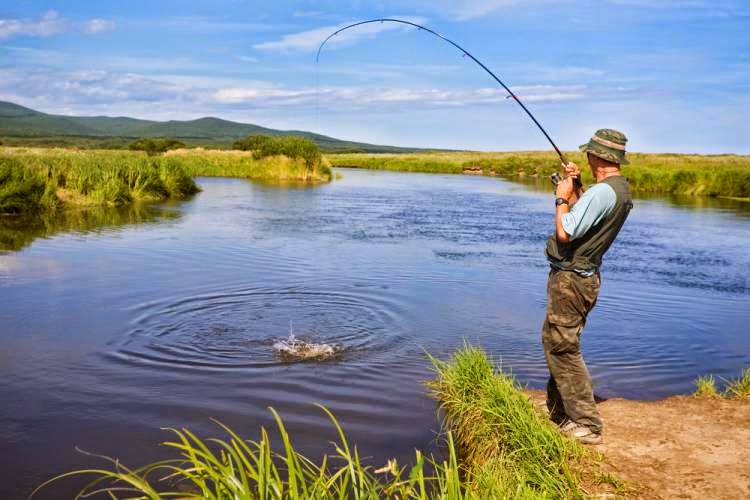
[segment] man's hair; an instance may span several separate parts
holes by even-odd
[[[620,168],[621,166],[619,163],[613,162],[602,158],[589,152],[588,151],[587,155],[589,163],[592,163],[592,158],[594,158],[595,166],[609,167],[613,167]]]

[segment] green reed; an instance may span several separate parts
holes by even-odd
[[[327,414],[338,434],[338,442],[332,443],[334,451],[316,463],[297,451],[279,414],[271,408],[283,447],[274,451],[269,431],[262,427],[258,441],[244,440],[229,427],[216,421],[220,429],[228,436],[224,439],[202,439],[187,429],[168,429],[175,439],[162,443],[178,456],[136,468],[130,468],[113,458],[96,455],[110,464],[107,468],[76,470],[56,476],[39,486],[32,494],[51,488],[64,479],[79,476],[92,478],[79,492],[79,498],[97,494],[112,498],[183,499],[347,499],[477,499],[482,498],[463,488],[455,447],[449,434],[447,457],[440,461],[425,458],[423,454],[416,450],[414,465],[401,468],[394,459],[378,470],[364,463],[356,446],[350,444],[343,430],[333,414],[321,405],[317,405]]]
[[[467,472],[466,480],[469,488],[486,498],[582,498],[587,495],[582,485],[584,480],[583,466],[588,454],[583,447],[562,435],[546,417],[540,414],[512,376],[504,372],[479,348],[466,344],[446,362],[431,358],[437,378],[427,384],[443,411],[445,420],[444,427],[452,432],[463,463]],[[598,470],[592,465],[591,471]]]
[[[631,153],[630,158],[631,164],[623,167],[623,174],[628,177],[633,191],[681,195],[721,196],[742,199],[750,199],[750,156],[719,155],[655,154]],[[561,168],[559,160],[555,153],[542,152],[482,153],[472,152],[452,152],[446,153],[388,154],[331,154],[327,155],[333,166],[415,172],[460,174],[466,169],[480,167],[483,174],[510,178],[546,176]],[[567,157],[581,166],[584,181],[588,183],[593,181],[587,167],[584,155],[577,153],[566,153]]]

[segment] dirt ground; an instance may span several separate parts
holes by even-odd
[[[693,498],[698,499],[750,499],[750,398],[731,400],[687,397],[681,396],[659,401],[647,402],[611,399],[598,404],[605,424],[603,444],[593,447],[606,456],[607,470],[638,487],[634,497],[653,499]],[[543,401],[545,396],[535,391],[534,400]]]

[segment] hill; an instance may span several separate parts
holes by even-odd
[[[185,121],[167,121],[163,122],[122,117],[92,116],[70,116],[47,114],[9,102],[0,101],[0,135],[6,142],[20,144],[97,146],[102,147],[123,147],[132,140],[143,137],[174,137],[192,145],[228,147],[234,140],[253,134],[276,135],[299,135],[314,140],[325,151],[355,151],[375,153],[384,152],[415,152],[421,149],[377,145],[348,141],[300,130],[277,130],[256,125],[234,122],[213,117],[207,117]]]

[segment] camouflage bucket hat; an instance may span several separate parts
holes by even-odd
[[[588,143],[580,146],[580,151],[592,154],[607,161],[623,165],[630,164],[626,156],[625,147],[627,140],[626,136],[621,132],[611,129],[599,129],[592,137]]]

